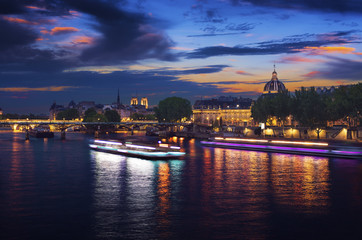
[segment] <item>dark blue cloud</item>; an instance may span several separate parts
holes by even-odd
[[[256,24],[248,23],[241,23],[237,24],[232,23],[225,25],[214,26],[216,25],[209,25],[205,26],[202,30],[202,31],[207,33],[203,34],[197,34],[189,35],[186,37],[201,37],[220,36],[233,35],[245,33],[255,28]]]
[[[230,0],[232,4],[236,6],[239,5],[243,5],[244,3],[248,3],[252,4],[256,6],[269,7],[289,9],[302,10],[306,10],[326,12],[338,12],[343,13],[347,12],[362,13],[362,2],[357,0],[330,0],[326,1],[318,0]]]
[[[211,33],[201,34],[189,35],[186,37],[207,37],[220,36],[235,35],[242,34],[238,32],[239,33]]]
[[[100,35],[90,47],[83,49],[78,57],[68,49],[57,46],[51,48],[39,48],[33,44],[40,35],[29,28],[25,28],[15,23],[10,23],[1,19],[0,15],[0,69],[5,69],[8,71],[61,71],[70,66],[74,67],[78,66],[95,65],[123,64],[145,59],[156,59],[168,61],[172,61],[176,60],[176,56],[171,53],[170,48],[174,43],[163,32],[153,27],[150,19],[145,14],[129,12],[120,7],[124,1],[102,0],[51,0],[47,1],[37,0],[24,0],[14,1],[0,1],[0,14],[15,14],[23,18],[39,16],[37,17],[58,16],[65,16],[70,14],[68,10],[76,10],[92,17],[93,21],[91,26]],[[42,10],[31,11],[24,6],[30,5],[41,8]]]
[[[9,22],[4,20],[0,18],[0,52],[2,56],[0,57],[4,57],[3,55],[3,51],[7,50],[11,50],[14,48],[29,45],[35,42],[38,36],[35,32],[24,27],[18,24]]]
[[[322,78],[334,80],[343,80],[356,81],[361,82],[362,80],[362,62],[348,59],[332,57],[329,57],[330,61],[327,62],[322,69],[317,69],[318,73],[314,75],[313,76],[313,77],[318,78]]]
[[[188,58],[206,58],[215,56],[232,55],[269,55],[287,53],[296,53],[302,51],[306,47],[316,47],[329,45],[334,44],[338,44],[349,43],[353,40],[357,40],[348,36],[356,31],[341,31],[327,34],[321,34],[315,35],[311,34],[299,35],[288,37],[280,40],[274,41],[270,41],[260,42],[251,46],[249,45],[240,45],[232,47],[218,46],[213,46],[200,48],[193,51],[185,55]]]
[[[228,65],[208,65],[208,66],[197,68],[188,69],[182,70],[170,70],[166,68],[158,70],[148,71],[147,72],[151,74],[168,75],[177,76],[181,75],[200,74],[208,74],[220,72],[225,68],[227,67],[231,67]]]

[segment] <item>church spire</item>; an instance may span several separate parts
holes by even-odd
[[[118,89],[118,93],[117,100],[117,104],[120,105],[120,101],[119,88]]]

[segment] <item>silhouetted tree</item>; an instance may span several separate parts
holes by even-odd
[[[70,120],[74,119],[79,118],[79,113],[77,109],[68,109],[63,111],[62,111],[57,114],[56,118],[57,120],[61,120],[65,119],[66,120]]]
[[[190,118],[192,111],[191,104],[189,100],[178,97],[170,97],[160,101],[158,106],[155,110],[156,116],[159,122],[175,122],[179,121],[183,118]]]
[[[107,110],[104,115],[107,118],[108,122],[120,122],[120,116],[117,111],[113,110]]]
[[[83,121],[84,122],[107,122],[107,118],[102,114],[97,113],[95,109],[93,108],[89,108],[91,109],[86,110],[85,115]]]
[[[273,97],[272,95],[264,95],[266,96],[259,97],[257,101],[253,105],[251,110],[252,116],[257,122],[264,122],[264,123],[268,122],[269,119],[274,116],[274,109],[272,105],[272,101]]]
[[[328,96],[319,94],[316,92],[314,88],[308,89],[303,88],[300,90],[295,90],[295,97],[293,100],[293,104],[292,113],[294,117],[299,123],[301,126],[305,126],[315,130],[317,134],[318,138],[322,127],[325,127],[328,120],[329,116],[327,108],[327,104]]]
[[[329,116],[329,120],[334,121],[340,119],[347,121],[349,126],[355,126],[361,119],[362,115],[362,83],[348,86],[341,86],[334,91],[330,98],[327,102],[327,107]]]

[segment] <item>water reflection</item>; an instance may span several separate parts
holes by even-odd
[[[330,175],[328,163],[328,158],[280,154],[272,154],[271,163],[271,180],[275,201],[279,208],[290,211],[294,211],[308,213],[326,213],[330,205],[329,195],[330,179]]]
[[[168,164],[166,163],[160,163],[158,166],[158,182],[157,186],[158,200],[158,205],[157,218],[159,221],[158,225],[161,229],[158,231],[163,233],[162,237],[166,239],[170,237],[170,232],[168,229],[170,226],[170,219],[169,215],[170,207],[170,198],[171,194],[170,187],[171,186],[170,179],[170,169]]]
[[[91,151],[91,160],[93,160],[95,164],[95,182],[94,191],[95,213],[95,222],[96,220],[95,231],[98,238],[107,238],[114,237],[114,228],[121,223],[121,219],[114,216],[114,210],[120,208],[120,203],[119,198],[122,186],[119,180],[120,176],[121,162],[126,160],[124,157],[95,151]]]
[[[210,149],[206,148],[204,157],[205,169],[209,169],[210,161],[208,156],[214,152],[214,164],[211,170],[204,170],[204,184],[213,184],[202,188],[205,191],[211,192],[203,195],[207,196],[211,195],[211,202],[206,202],[206,205],[211,205],[209,209],[217,214],[216,218],[208,220],[205,225],[210,224],[216,230],[216,234],[220,234],[226,228],[236,228],[240,231],[228,233],[230,238],[237,238],[251,236],[257,239],[261,239],[265,238],[267,231],[266,223],[269,213],[267,209],[268,201],[267,197],[268,179],[268,159],[267,154],[254,152],[223,149]]]
[[[94,170],[96,179],[94,190],[95,226],[95,232],[99,238],[112,239],[129,239],[142,238],[146,239],[152,236],[165,239],[171,237],[171,208],[173,199],[176,199],[179,192],[181,181],[180,176],[182,172],[182,161],[177,160],[165,161],[152,161],[120,156],[101,152],[91,151],[91,157],[95,164]]]
[[[21,141],[18,135],[14,135],[13,137],[11,153],[11,163],[9,171],[9,180],[7,181],[9,185],[8,190],[9,202],[11,203],[10,207],[11,211],[15,214],[28,215],[23,210],[28,203],[26,202],[28,197],[34,192],[34,170],[35,166],[34,161],[34,155],[31,147],[30,146],[29,142]],[[24,153],[27,156],[24,160]]]
[[[5,231],[0,231],[0,239],[40,239],[199,239],[293,239],[300,234],[300,238],[325,238],[325,233],[333,239],[334,233],[357,232],[361,223],[353,219],[360,219],[362,202],[362,163],[357,160],[330,159],[326,158],[203,147],[196,139],[168,139],[180,145],[187,154],[184,160],[158,161],[151,161],[94,151],[90,151],[81,135],[71,136],[65,141],[50,140],[46,142],[35,139],[25,142],[23,136],[11,133],[11,135],[0,136],[0,182],[1,187],[0,210],[2,218],[1,225]]]

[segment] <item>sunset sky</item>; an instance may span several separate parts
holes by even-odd
[[[51,103],[68,104],[72,99],[76,102],[86,100],[105,104],[115,102],[119,88],[122,103],[129,104],[131,96],[148,97],[151,106],[170,96],[186,97],[193,103],[196,99],[227,95],[256,98],[260,95],[265,83],[270,80],[274,63],[279,78],[291,92],[301,87],[344,85],[362,82],[362,1],[356,0],[158,0],[42,0],[0,0],[0,107],[6,113],[48,113]]]

